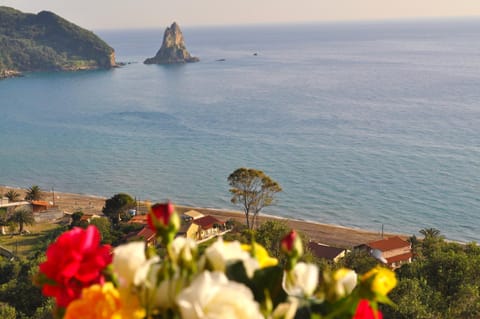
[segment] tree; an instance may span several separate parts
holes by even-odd
[[[33,225],[35,221],[34,219],[33,212],[30,211],[26,209],[20,209],[15,211],[12,215],[10,219],[13,222],[18,224],[19,226],[19,233],[22,233],[24,230],[24,225]]]
[[[90,221],[90,225],[94,225],[99,231],[101,235],[102,240],[102,244],[111,244],[113,240],[111,232],[111,224],[109,219],[105,218],[94,218]]]
[[[249,229],[253,229],[258,214],[263,208],[273,204],[275,194],[282,191],[281,186],[262,171],[249,168],[240,168],[231,173],[227,180],[231,187],[229,191],[232,195],[231,202],[242,206],[245,214],[247,226]]]
[[[30,200],[28,201],[36,200],[40,200],[42,196],[40,187],[37,185],[32,185],[27,191],[26,193],[25,200]]]
[[[128,216],[128,210],[136,207],[136,203],[134,199],[129,194],[123,193],[119,193],[110,198],[106,200],[105,205],[102,210],[103,214],[108,217],[113,225],[117,225],[119,223],[123,215],[124,217]]]
[[[9,190],[8,192],[3,195],[11,202],[16,202],[20,200],[20,194],[14,190]]]
[[[443,239],[443,235],[441,235],[441,231],[435,228],[424,228],[419,231],[419,233],[423,235],[425,239]]]

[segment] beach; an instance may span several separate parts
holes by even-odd
[[[368,242],[381,239],[383,234],[378,232],[329,224],[325,224],[309,221],[282,218],[274,216],[260,214],[258,220],[259,223],[269,220],[275,220],[284,222],[290,227],[306,234],[309,239],[320,243],[336,247],[349,248]],[[101,215],[102,209],[105,203],[106,198],[100,196],[52,191],[48,192],[44,191],[42,199],[56,206],[59,210],[70,213],[78,211],[82,211],[85,214],[94,214]],[[195,207],[176,205],[176,209],[179,214],[189,210],[195,210],[205,215],[210,215],[225,221],[231,219],[241,222],[245,222],[245,217],[242,211]],[[4,194],[11,189],[17,191],[24,199],[25,189],[13,188],[6,186],[0,186],[0,194]],[[407,234],[399,234],[385,233],[383,238],[397,235],[407,239]],[[143,212],[145,206],[141,205],[140,212]]]

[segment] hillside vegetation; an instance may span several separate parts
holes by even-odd
[[[69,71],[86,69],[109,68],[115,66],[114,50],[92,32],[84,29],[66,20],[51,12],[43,11],[37,14],[26,14],[12,8],[0,6],[0,77],[11,71],[23,72],[28,71]]]

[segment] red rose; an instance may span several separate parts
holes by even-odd
[[[44,295],[56,297],[57,306],[65,307],[72,301],[76,299],[80,296],[82,288],[98,283],[103,283],[104,279],[102,272],[112,261],[111,248],[109,245],[100,245],[100,234],[95,226],[90,226],[86,229],[76,228],[64,233],[53,243],[48,248],[46,254],[47,260],[39,266],[40,272],[54,282],[43,284],[42,291]]]
[[[357,307],[356,313],[352,319],[382,319],[383,317],[381,312],[372,308],[369,301],[365,299],[361,299]]]
[[[303,247],[301,239],[295,230],[291,230],[281,241],[281,250],[289,256],[298,257],[300,257],[303,253]]]
[[[295,231],[296,230],[291,230],[281,241],[281,250],[287,253],[292,251],[297,234]]]
[[[149,227],[156,232],[158,224],[161,227],[166,227],[169,225],[171,216],[173,215],[175,210],[174,205],[170,202],[166,203],[159,203],[152,206],[148,215],[147,219]]]

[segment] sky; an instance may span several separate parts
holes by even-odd
[[[90,30],[128,28],[162,28],[175,21],[184,26],[289,23],[304,23],[330,21],[404,19],[416,18],[480,16],[480,1],[476,0],[234,0],[115,0],[0,0],[0,5],[13,7],[22,11],[34,13],[44,10],[52,11],[68,20]]]

